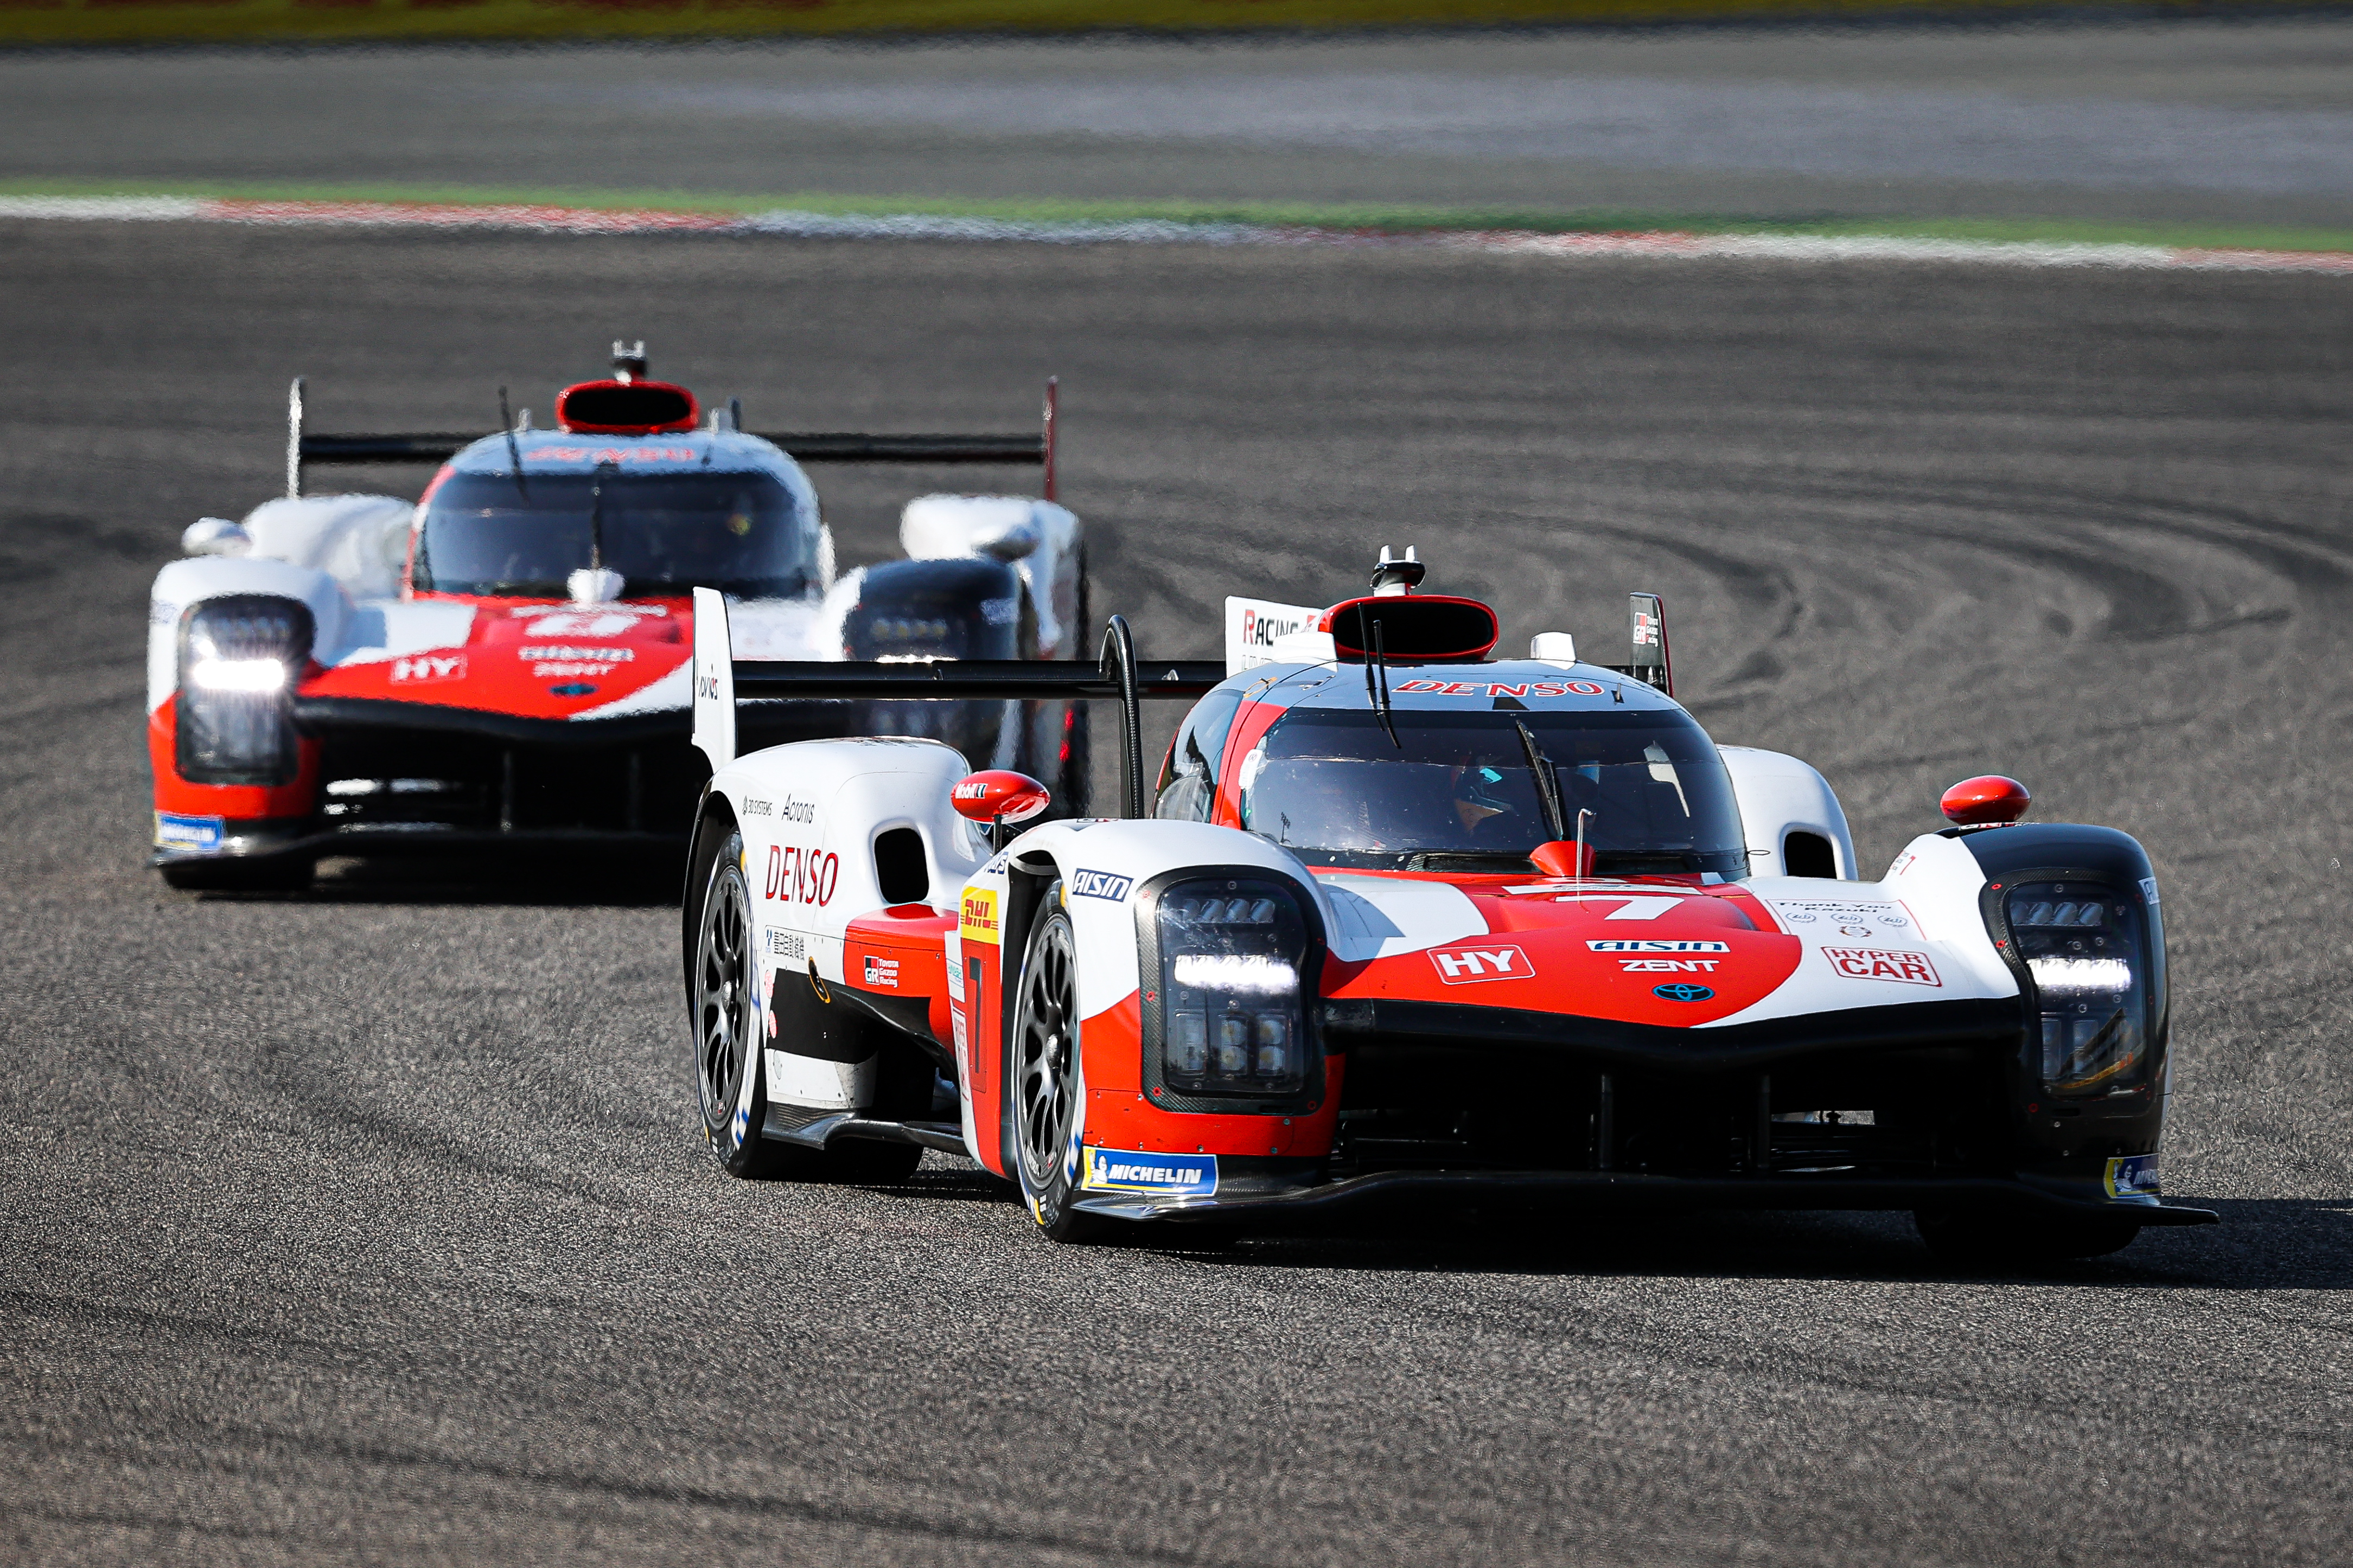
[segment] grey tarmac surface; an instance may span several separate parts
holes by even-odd
[[[0,179],[449,183],[525,188],[881,195],[1417,203],[1546,212],[1597,207],[1796,217],[1875,215],[2353,226],[2353,16],[2327,15],[2150,25],[1504,31],[1156,43],[1128,39],[599,47],[0,53],[0,100],[9,106]]]
[[[0,226],[0,335],[17,371],[0,439],[0,1556],[41,1563],[510,1562],[2000,1563],[2343,1563],[2353,1494],[2353,1173],[2344,979],[2353,486],[2345,460],[2353,286],[2334,278],[1539,259],[1405,252],[1146,250],[396,234],[79,224]],[[1068,497],[1093,527],[1098,608],[1127,612],[1149,650],[1207,655],[1224,592],[1321,600],[1356,583],[1378,542],[1421,544],[1444,587],[1493,596],[1512,640],[1557,626],[1609,647],[1633,584],[1667,594],[1686,695],[1718,736],[1812,758],[1843,794],[1870,867],[1931,826],[1942,785],[1987,769],[2027,778],[2045,816],[2128,826],[2159,865],[2176,963],[2179,1070],[2165,1184],[2225,1220],[2025,1279],[1959,1275],[1932,1261],[1902,1216],[1706,1215],[1638,1224],[1455,1216],[1191,1248],[1051,1248],[996,1183],[939,1155],[904,1186],[868,1190],[730,1182],[700,1150],[665,882],[588,859],[491,877],[334,868],[308,897],[238,899],[170,894],[144,869],[143,595],[185,521],[269,493],[285,377],[309,374],[320,422],[350,429],[484,421],[501,379],[535,406],[620,331],[649,338],[658,368],[779,422],[908,428],[1018,424],[1045,373],[1064,377]],[[821,478],[853,557],[881,554],[892,500],[932,477]]]

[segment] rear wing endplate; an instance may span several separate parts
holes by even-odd
[[[1100,660],[949,660],[928,663],[742,660],[734,658],[725,599],[716,590],[694,589],[692,742],[705,752],[715,773],[736,756],[736,704],[751,700],[1116,700],[1122,707],[1124,816],[1144,816],[1141,702],[1198,698],[1226,678],[1222,660],[1138,661],[1129,626],[1122,616],[1109,618]]]
[[[902,463],[1041,465],[1044,500],[1057,500],[1056,458],[1057,378],[1047,380],[1040,431],[1034,435],[876,434],[850,432],[754,433],[802,463]],[[305,426],[305,378],[296,377],[290,386],[286,468],[288,497],[301,497],[305,466],[443,462],[491,432],[461,433],[439,432],[366,435],[311,433]]]

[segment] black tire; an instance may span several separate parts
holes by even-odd
[[[904,1180],[920,1163],[924,1151],[917,1145],[840,1138],[822,1151],[765,1139],[760,1132],[767,1113],[764,1059],[757,1033],[762,1016],[754,991],[759,983],[741,834],[716,822],[705,831],[723,835],[709,864],[694,929],[695,944],[690,977],[698,1100],[706,1147],[723,1172],[747,1179],[794,1178],[807,1181],[889,1182]],[[748,1102],[743,1096],[746,1073],[752,1075]]]
[[[1915,1210],[1913,1220],[1922,1239],[1937,1257],[1948,1262],[1970,1268],[2010,1268],[2038,1266],[2113,1254],[2131,1244],[2143,1226],[2127,1215],[2052,1216],[2037,1214],[1967,1209],[1950,1210]]]
[[[757,1048],[758,981],[748,886],[743,868],[744,846],[740,833],[728,826],[712,858],[698,901],[689,1000],[694,1043],[694,1069],[702,1129],[707,1149],[723,1170],[737,1177],[754,1178],[786,1173],[785,1151],[763,1139],[759,1131],[765,1111],[761,1054]],[[744,1097],[747,1073],[751,1078],[748,1105]]]
[[[308,889],[315,876],[315,862],[300,857],[276,857],[250,860],[230,858],[167,863],[158,868],[166,885],[176,889],[193,891],[289,892]]]
[[[1076,1210],[1080,1138],[1083,1126],[1083,1075],[1077,1000],[1075,937],[1071,922],[1060,905],[1060,884],[1049,888],[1041,905],[1047,911],[1034,928],[1023,958],[1006,1080],[1015,1120],[1015,1173],[1025,1205],[1042,1234],[1060,1244],[1099,1240],[1113,1222]]]

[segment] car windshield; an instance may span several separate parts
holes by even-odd
[[[1713,742],[1695,722],[1681,713],[1506,710],[1463,713],[1393,710],[1397,743],[1372,712],[1294,708],[1274,724],[1238,770],[1241,826],[1321,863],[1379,868],[1469,871],[1524,869],[1528,851],[1549,839],[1576,837],[1580,812],[1598,875],[1746,874],[1746,852],[1728,774]],[[1556,832],[1528,756],[1530,740],[1557,777],[1564,822]]]
[[[709,586],[744,598],[799,598],[814,586],[813,525],[804,519],[792,493],[774,477],[756,472],[648,476],[607,469],[595,474],[527,475],[520,484],[510,475],[453,475],[433,494],[416,553],[412,581],[419,590],[488,595],[563,596],[569,573],[598,563],[623,575],[626,594],[685,593],[693,586]]]

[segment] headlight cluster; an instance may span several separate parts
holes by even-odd
[[[950,623],[944,618],[879,616],[867,623],[868,633],[877,642],[899,643],[920,642],[935,644],[946,641],[951,629]]]
[[[185,613],[177,647],[180,697],[176,719],[176,762],[179,773],[192,782],[268,785],[289,782],[296,775],[297,752],[286,700],[300,668],[310,652],[314,628],[309,609],[298,601],[265,595],[237,595],[204,601]]]
[[[2145,1077],[2149,1056],[2146,920],[2138,904],[2116,889],[2094,883],[2030,883],[2008,889],[2004,911],[2016,951],[2032,975],[2039,998],[2041,1076],[2046,1094],[2063,1099],[2092,1098],[2137,1088]]]
[[[1306,926],[1291,889],[1272,880],[1220,878],[1180,883],[1159,895],[1156,912],[1163,1006],[1161,1076],[1168,1086],[1185,1093],[1296,1094],[1305,1088],[1309,1068],[1301,969],[1308,945]]]

